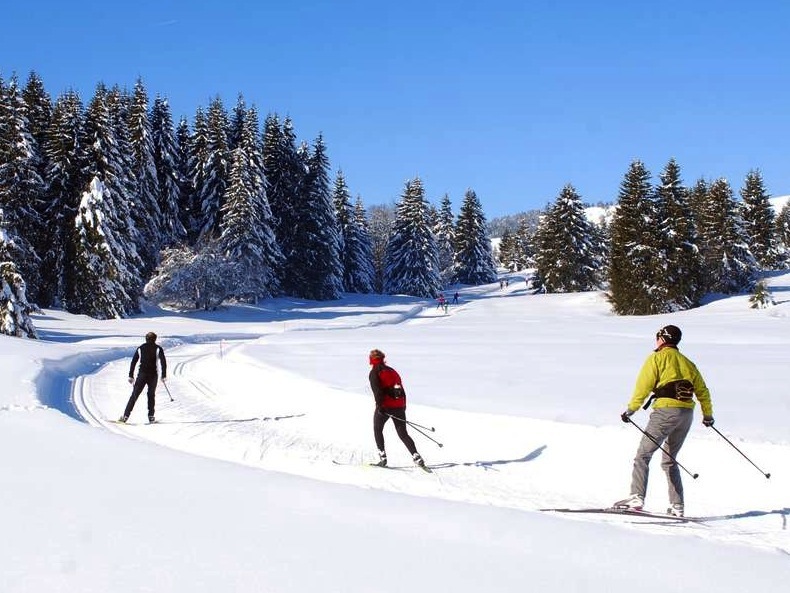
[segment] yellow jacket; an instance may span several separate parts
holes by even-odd
[[[700,373],[694,363],[682,354],[674,347],[665,345],[653,352],[646,360],[638,376],[631,400],[628,405],[628,410],[633,412],[637,411],[650,394],[656,389],[671,382],[685,379],[692,383],[695,395],[700,404],[704,416],[712,417],[713,413],[710,393]],[[681,407],[694,409],[694,400],[682,401],[676,399],[659,397],[654,400],[653,408]]]

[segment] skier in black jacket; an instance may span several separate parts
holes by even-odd
[[[155,421],[155,393],[158,380],[157,357],[161,366],[162,376],[162,382],[166,381],[166,360],[163,349],[156,343],[157,335],[153,332],[148,332],[145,337],[146,341],[137,348],[131,362],[128,381],[134,386],[123,415],[118,420],[124,424],[128,419],[136,402],[144,387],[147,386],[148,414],[148,419],[151,424]],[[134,377],[134,370],[139,360],[140,365],[136,381]]]

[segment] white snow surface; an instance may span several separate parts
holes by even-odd
[[[698,309],[662,316],[620,317],[611,314],[602,293],[532,295],[522,275],[512,274],[509,287],[461,288],[461,301],[446,312],[415,298],[353,295],[328,304],[276,298],[257,307],[236,306],[209,313],[177,314],[158,310],[127,320],[98,321],[52,309],[34,317],[41,341],[0,337],[0,371],[5,380],[0,396],[0,526],[0,590],[6,593],[101,592],[502,592],[535,590],[541,593],[711,591],[786,591],[790,574],[790,460],[788,370],[790,354],[790,273],[769,278],[777,305],[763,310],[750,309],[747,295],[713,299]],[[684,523],[621,516],[540,512],[547,507],[603,507],[628,494],[632,459],[641,434],[619,420],[641,364],[654,346],[655,331],[670,322],[684,331],[680,349],[697,363],[711,389],[717,428],[756,464],[756,468],[715,432],[702,426],[699,408],[679,461],[700,478],[684,475],[687,514],[707,521]],[[384,431],[392,470],[364,466],[375,457],[367,352],[379,347],[402,376],[408,395],[408,417],[443,446],[410,429],[433,474],[416,470],[390,424]],[[157,332],[169,360],[167,389],[159,383],[156,424],[147,426],[145,395],[140,396],[128,426],[110,422],[121,414],[130,390],[127,379],[131,357],[147,331]],[[646,508],[663,512],[668,502],[659,453],[654,457]],[[633,419],[643,427],[649,414],[641,410]]]

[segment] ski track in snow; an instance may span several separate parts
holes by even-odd
[[[371,425],[371,395],[341,391],[266,364],[244,353],[251,340],[218,347],[217,343],[186,344],[168,350],[170,398],[161,382],[157,391],[157,425],[145,425],[146,397],[142,393],[127,426],[114,423],[128,399],[127,358],[111,361],[94,373],[78,376],[73,383],[71,398],[78,413],[90,424],[123,435],[194,454],[322,480],[415,495],[537,512],[542,508],[603,507],[612,503],[604,486],[600,498],[586,499],[573,496],[580,483],[582,492],[595,491],[588,484],[621,484],[630,472],[635,436],[621,427],[599,427],[440,409],[409,403],[409,419],[428,427],[439,426],[439,432],[425,432],[445,445],[441,449],[410,428],[410,432],[433,473],[424,473],[413,467],[390,422],[384,431],[391,465],[404,471],[364,466],[375,457]],[[744,473],[744,479],[754,480],[744,464],[726,476],[708,476],[694,484],[695,492],[687,514],[709,518],[705,523],[672,523],[630,516],[592,515],[562,515],[570,521],[592,521],[661,534],[685,535],[790,553],[787,519],[790,509],[782,505],[775,492],[790,492],[790,486],[783,477],[774,476],[771,490],[741,507],[727,492],[729,483]],[[700,439],[690,448],[691,434],[684,450],[684,465],[695,468],[697,461],[732,455],[712,439]],[[769,467],[787,463],[787,446],[753,442],[749,446]],[[664,500],[665,480],[655,455],[648,499]],[[399,321],[429,322],[440,314],[417,307]],[[579,442],[591,443],[587,451],[579,451]],[[684,475],[687,492],[692,480]],[[605,463],[595,463],[602,455],[608,459]],[[293,323],[293,331],[307,330]]]

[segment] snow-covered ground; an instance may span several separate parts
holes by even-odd
[[[247,592],[503,592],[532,589],[544,592],[593,591],[785,591],[790,573],[790,460],[788,370],[790,335],[790,274],[771,277],[776,307],[750,310],[746,295],[713,300],[697,310],[661,316],[619,317],[610,314],[602,294],[531,295],[517,273],[504,291],[498,285],[462,289],[460,303],[442,311],[416,298],[352,295],[340,302],[320,303],[281,299],[209,313],[179,315],[158,311],[128,320],[97,321],[52,310],[35,318],[41,341],[0,338],[0,371],[5,379],[0,398],[0,526],[0,590],[6,592]],[[758,470],[696,417],[680,461],[700,478],[685,477],[687,514],[708,519],[701,523],[671,523],[631,517],[546,513],[542,508],[604,506],[626,495],[639,432],[619,419],[658,328],[671,321],[684,329],[681,350],[697,362],[712,392],[717,427],[759,466]],[[367,353],[375,346],[403,376],[409,399],[408,418],[424,427],[425,436],[410,430],[434,473],[415,470],[390,425],[385,431],[392,470],[363,466],[375,457]],[[169,393],[159,384],[156,425],[145,425],[145,395],[139,399],[129,425],[115,425],[129,395],[128,368],[133,350],[150,330],[157,332],[169,358]],[[660,512],[666,507],[666,484],[655,456],[646,507]],[[643,427],[648,412],[633,417]]]

